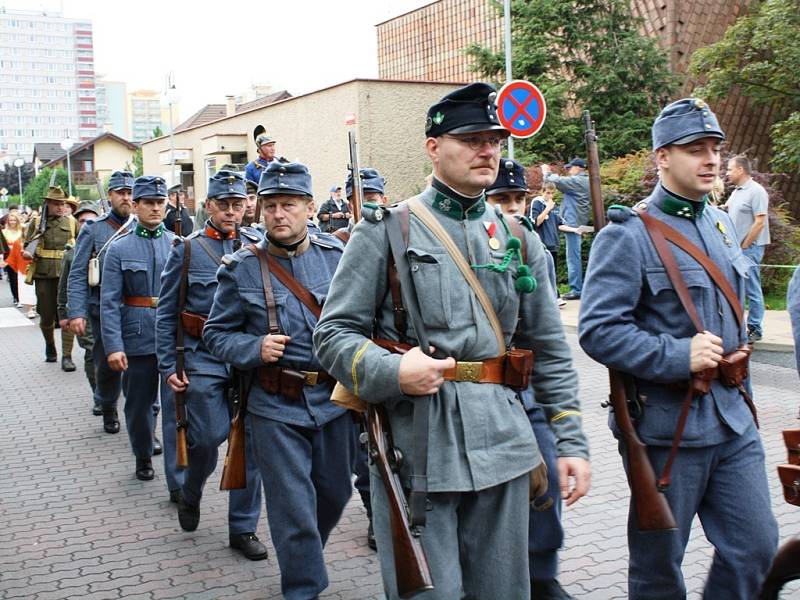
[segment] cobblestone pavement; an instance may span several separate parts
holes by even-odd
[[[50,599],[65,598],[100,599],[259,599],[280,597],[278,567],[273,553],[268,561],[250,562],[227,548],[226,499],[217,489],[220,469],[209,480],[199,530],[190,534],[178,527],[175,507],[168,502],[161,457],[155,457],[156,480],[142,483],[133,477],[134,464],[123,428],[119,435],[103,434],[99,417],[90,416],[90,391],[80,370],[66,375],[57,364],[44,364],[42,341],[38,327],[14,326],[0,329],[2,379],[0,437],[0,598]],[[579,373],[586,429],[592,445],[594,483],[591,495],[565,511],[566,544],[562,552],[562,583],[575,597],[605,600],[625,597],[627,488],[614,442],[606,426],[606,410],[599,406],[607,391],[606,372],[581,352],[572,333],[568,335]],[[774,507],[780,523],[782,540],[800,532],[800,511],[783,503],[774,467],[785,455],[779,431],[795,422],[798,407],[798,379],[795,370],[756,362],[753,368]],[[366,518],[356,493],[325,549],[331,583],[323,599],[370,599],[382,597],[376,556],[365,544]],[[699,598],[712,551],[697,523],[683,564],[691,598]],[[269,544],[266,524],[263,519],[257,534]],[[74,357],[83,354],[76,346]]]

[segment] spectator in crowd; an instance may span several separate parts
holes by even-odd
[[[342,197],[341,190],[341,186],[335,185],[330,190],[331,195],[329,199],[322,204],[317,215],[322,231],[330,233],[344,227],[347,227],[351,214],[348,203]]]
[[[722,200],[724,196],[725,191],[725,187],[724,182],[721,177],[717,176],[716,175],[712,189],[708,196],[709,203],[715,206],[718,206],[722,204]]]
[[[172,232],[176,232],[176,221],[178,217],[178,206],[180,201],[181,236],[186,236],[192,233],[194,224],[192,219],[186,207],[186,194],[181,184],[176,184],[169,188],[169,195],[164,222],[165,227]]]
[[[24,258],[22,254],[24,237],[20,236],[11,244],[7,264],[15,271],[19,283],[18,290],[18,295],[20,303],[26,312],[26,316],[30,319],[36,318],[37,314],[33,307],[36,303],[35,288],[33,284],[29,284],[25,282],[25,276],[31,261]],[[22,281],[19,282],[19,275],[22,275]]]
[[[746,295],[749,306],[747,324],[748,340],[751,344],[761,339],[763,335],[762,325],[764,313],[764,303],[760,277],[760,265],[766,247],[770,242],[768,215],[768,196],[766,190],[751,177],[752,169],[751,161],[746,156],[735,156],[728,162],[727,177],[736,186],[726,204],[727,209],[735,228],[738,241],[744,253],[754,263],[749,272],[749,276],[745,281]]]
[[[787,293],[787,308],[790,316],[794,338],[796,361],[798,373],[800,376],[800,268],[797,268],[789,283]]]
[[[553,174],[549,165],[542,163],[541,168],[545,183],[553,183],[560,192],[564,195],[561,207],[561,215],[566,225],[576,228],[587,225],[589,216],[590,203],[589,192],[589,180],[585,161],[580,158],[574,158],[564,166],[568,169],[566,177]],[[566,232],[566,245],[569,292],[563,296],[567,300],[580,299],[583,280],[582,273],[581,234],[577,232]]]
[[[2,242],[3,249],[2,264],[7,275],[14,303],[18,308],[22,307],[19,296],[18,274],[11,265],[7,263],[12,247],[17,240],[21,238],[24,232],[20,220],[19,216],[16,212],[11,212],[7,215],[6,224],[2,231]]]

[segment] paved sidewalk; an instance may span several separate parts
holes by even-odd
[[[1,366],[3,370],[0,431],[0,598],[51,600],[61,598],[142,600],[172,598],[203,600],[280,598],[278,567],[272,551],[269,561],[249,562],[227,547],[226,497],[217,490],[220,468],[208,483],[199,530],[189,534],[178,527],[175,507],[168,502],[160,456],[155,458],[156,480],[142,483],[133,477],[134,464],[124,431],[117,435],[103,434],[100,418],[90,416],[90,392],[81,371],[64,374],[57,364],[43,363],[43,345],[38,326],[0,327]],[[625,598],[626,549],[625,534],[628,492],[615,443],[606,426],[607,411],[600,406],[607,393],[606,371],[581,353],[574,334],[568,335],[580,376],[585,425],[592,447],[594,483],[591,495],[565,511],[566,544],[562,554],[562,584],[578,598],[606,600]],[[759,407],[774,509],[781,524],[781,539],[800,534],[800,509],[783,504],[774,466],[785,459],[780,430],[795,425],[800,398],[795,370],[758,363],[753,365],[756,401]],[[365,546],[366,517],[356,494],[329,541],[326,556],[331,583],[323,599],[382,599],[376,555]],[[684,565],[690,599],[699,599],[712,551],[696,524]],[[266,522],[262,521],[257,534],[270,545]],[[0,298],[8,294],[0,285]],[[800,594],[800,585],[790,589]]]

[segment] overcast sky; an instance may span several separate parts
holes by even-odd
[[[164,89],[167,72],[173,71],[180,96],[180,119],[185,119],[207,103],[224,103],[226,94],[243,94],[252,84],[266,83],[276,90],[285,89],[295,95],[359,77],[377,77],[376,34],[374,24],[427,4],[430,0],[226,0],[209,3],[185,0],[137,0],[123,3],[115,0],[0,0],[0,5],[14,9],[60,11],[67,18],[92,19],[96,73],[107,79],[127,82],[129,92],[138,89]]]

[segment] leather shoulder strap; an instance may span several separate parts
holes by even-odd
[[[267,253],[267,259],[270,268],[275,275],[292,293],[295,297],[299,300],[319,319],[322,311],[322,307],[308,289],[301,284],[275,259]]]
[[[256,256],[259,261],[261,272],[266,305],[268,322],[267,324],[268,330],[271,335],[276,335],[280,333],[279,323],[277,315],[277,311],[271,279],[269,266],[266,249],[260,247],[249,243],[246,247]]]
[[[339,229],[332,232],[332,235],[339,239],[342,243],[346,245],[349,241],[350,237],[350,232]]]
[[[674,270],[680,277],[680,272],[672,254],[667,247],[664,240],[668,240],[686,252],[697,262],[701,265],[723,294],[728,302],[737,320],[737,324],[741,328],[743,321],[743,310],[738,297],[728,280],[710,258],[699,248],[674,228],[641,210],[638,214],[642,219],[666,268],[671,280],[673,280],[663,256],[653,237],[654,233],[661,238],[664,247],[672,260]],[[675,287],[675,281],[672,282]],[[688,298],[688,290],[686,292]]]
[[[528,257],[527,254],[527,246],[523,228],[517,219],[513,217],[509,218],[503,217],[508,224],[512,234],[520,240],[521,247],[521,251],[523,262],[527,264]]]
[[[455,243],[434,216],[417,196],[407,200],[411,212],[417,216],[443,245],[475,294],[484,311],[488,318],[496,338],[498,349],[498,355],[504,355],[507,350],[501,324],[490,300],[483,287]]]

